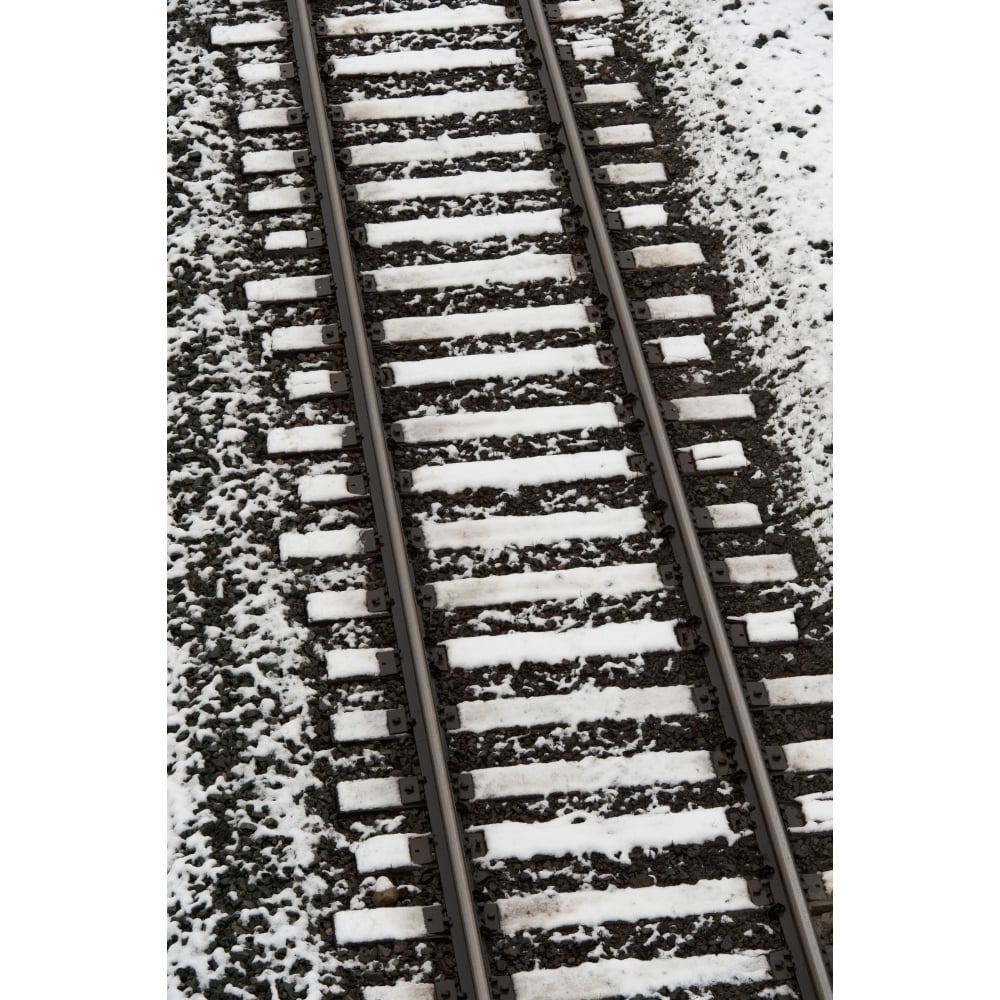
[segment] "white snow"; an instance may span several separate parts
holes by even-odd
[[[338,474],[334,473],[301,477],[298,482],[298,491],[300,500],[305,503],[327,503],[356,498],[356,495],[349,490],[347,484],[348,477],[344,474]]]
[[[461,68],[512,65],[520,61],[515,49],[470,49],[432,48],[412,51],[403,50],[380,52],[370,55],[359,55],[331,58],[329,65],[334,76],[356,75],[365,76],[436,72]]]
[[[367,710],[356,709],[340,711],[330,717],[333,739],[338,742],[346,742],[389,738],[387,710]]]
[[[485,170],[463,172],[458,174],[436,177],[407,178],[398,180],[364,182],[356,185],[357,199],[364,202],[399,201],[435,198],[457,198],[482,193],[501,193],[540,190],[554,188],[551,170]]]
[[[602,169],[606,172],[609,182],[618,185],[623,185],[633,183],[647,183],[666,182],[667,178],[664,164],[657,162],[639,162],[635,163],[619,163],[603,165]]]
[[[752,528],[763,526],[759,510],[756,504],[748,502],[731,503],[708,505],[704,508],[710,517],[714,528],[718,530]]]
[[[321,18],[320,23],[329,35],[354,35],[399,32],[440,30],[511,23],[503,6],[486,4],[467,4],[459,7],[441,6],[429,6],[416,10],[379,14]]]
[[[794,611],[784,609],[771,612],[749,613],[745,615],[735,617],[734,620],[745,622],[749,641],[755,644],[762,644],[772,642],[793,642],[797,640],[799,635],[795,620]]]
[[[597,349],[589,345],[568,348],[547,348],[504,353],[472,354],[415,361],[391,362],[387,367],[391,370],[395,387],[454,382],[465,380],[521,379],[533,376],[571,374],[605,367],[598,356]]]
[[[653,137],[651,129],[647,123],[610,126],[599,126],[593,129],[598,146],[635,145],[644,145],[653,143]]]
[[[265,150],[242,154],[242,168],[244,173],[284,173],[296,170],[293,151],[284,150]]]
[[[667,213],[663,205],[653,204],[643,204],[645,205],[624,206],[615,210],[620,219],[624,229],[649,228],[664,226],[668,223]],[[707,298],[707,296],[698,296],[702,298]]]
[[[354,525],[341,529],[304,532],[284,532],[279,537],[279,553],[282,560],[301,558],[323,559],[363,554],[362,529]]]
[[[272,231],[265,236],[264,249],[270,251],[293,249],[303,249],[307,247],[307,231],[302,229]]]
[[[675,398],[670,400],[677,412],[677,420],[684,422],[705,422],[744,419],[755,419],[756,411],[749,395],[735,394],[721,394],[705,396]]]
[[[260,191],[250,192],[247,196],[247,209],[252,212],[263,211],[276,211],[294,209],[301,207],[303,203],[303,188],[294,186],[287,186],[283,187],[266,189]]]
[[[353,165],[373,165],[399,162],[408,163],[442,161],[474,157],[484,153],[517,153],[539,151],[542,147],[538,133],[509,133],[454,137],[444,135],[431,139],[415,139],[346,147]]]
[[[772,979],[766,954],[751,952],[730,954],[702,955],[684,958],[632,959],[605,959],[580,965],[513,973],[512,977],[515,996],[519,1000],[603,1000],[610,997],[660,994],[667,990],[703,987],[718,983],[748,984]]]
[[[677,364],[700,360],[710,361],[712,356],[703,334],[695,334],[672,337],[663,337],[650,342],[656,344],[661,350],[664,364]]]
[[[475,800],[545,795],[578,791],[594,791],[607,788],[695,783],[714,779],[716,775],[707,749],[676,752],[654,751],[623,757],[587,757],[582,760],[524,764],[471,770]]]
[[[526,436],[590,428],[615,428],[619,423],[613,403],[594,403],[575,405],[528,407],[495,411],[466,411],[448,415],[407,418],[396,422],[393,426],[401,432],[403,441],[410,443],[449,440],[471,440],[490,436],[509,437],[518,434]]]
[[[832,7],[789,0],[743,0],[740,5],[719,0],[640,0],[635,22],[649,56],[666,66],[659,76],[667,105],[680,116],[694,168],[686,183],[701,196],[691,204],[694,224],[709,226],[725,235],[726,251],[722,263],[733,287],[732,328],[755,356],[762,373],[758,384],[776,393],[780,413],[766,431],[800,465],[802,477],[775,484],[778,489],[802,488],[793,501],[819,508],[802,517],[800,528],[814,539],[825,559],[830,559],[831,520],[832,356],[832,56],[833,38]]]
[[[636,83],[618,83],[616,84],[592,84],[583,86],[584,99],[581,103],[589,105],[635,102],[640,102],[644,99]]]
[[[552,724],[576,727],[583,723],[606,719],[623,720],[640,720],[650,717],[663,717],[697,714],[690,686],[676,685],[663,687],[630,688],[610,687],[588,687],[567,694],[504,698],[488,701],[463,702],[458,704],[459,728],[471,732],[486,732],[497,729],[527,727]]]
[[[403,291],[424,288],[440,288],[497,284],[515,285],[547,279],[572,279],[575,275],[571,254],[543,254],[532,251],[500,258],[426,265],[388,267],[364,273],[373,277],[378,291]]]
[[[402,242],[439,243],[464,243],[477,242],[496,237],[511,238],[515,236],[559,233],[563,232],[561,208],[548,210],[450,217],[418,217],[412,220],[365,224],[365,236],[367,244],[376,248]]]
[[[833,739],[821,739],[785,744],[782,748],[785,754],[787,762],[787,770],[794,772],[809,772],[833,769]]]
[[[353,846],[358,871],[363,874],[402,867],[410,867],[412,863],[409,851],[410,834],[387,834],[374,836]]]
[[[650,318],[655,321],[671,321],[676,320],[709,317],[715,314],[713,305],[710,296],[702,294],[690,294],[654,298],[645,300],[646,304],[650,311]]]
[[[496,488],[515,493],[521,486],[623,477],[634,478],[637,474],[628,468],[629,451],[600,451],[536,456],[523,458],[449,463],[438,465],[424,465],[411,470],[412,490],[417,493],[436,491],[456,493],[466,489]]]
[[[264,430],[290,422],[282,392],[274,393],[267,325],[241,301],[243,278],[260,268],[261,233],[246,216],[240,153],[264,145],[235,130],[237,113],[279,94],[248,94],[236,78],[237,54],[208,47],[212,23],[234,20],[226,3],[170,4],[167,66],[170,197],[167,252],[171,284],[166,345],[174,372],[167,395],[172,454],[169,561],[172,642],[168,657],[168,898],[170,912],[166,996],[269,996],[269,984],[294,981],[301,1000],[315,1000],[343,983],[342,963],[324,938],[322,922],[350,896],[342,881],[354,874],[345,836],[316,811],[313,795],[322,793],[331,770],[324,720],[313,711],[325,685],[321,675],[303,669],[315,646],[295,601],[295,575],[277,561],[276,535],[295,506],[294,479],[274,462],[262,461]],[[114,97],[120,134],[134,146],[143,116],[125,111],[142,83],[123,73]],[[231,919],[246,920],[253,961],[232,952]],[[220,880],[225,869],[247,873],[250,895],[227,892]],[[206,832],[223,815],[241,841],[226,848]],[[214,749],[222,732],[232,736],[224,767],[218,769]],[[69,115],[90,105],[73,86],[65,94]],[[73,44],[83,52],[89,48],[97,30],[74,37]],[[117,256],[128,269],[135,255],[130,247]],[[92,20],[108,28],[106,9]],[[110,134],[109,118],[93,134]]]
[[[678,885],[568,892],[551,891],[497,900],[502,933],[510,934],[529,929],[550,929],[562,926],[594,926],[613,921],[636,923],[642,920],[673,918],[742,910],[755,908],[744,878],[732,877]]]
[[[833,700],[833,678],[831,674],[824,675],[806,675],[762,680],[767,691],[770,704],[775,707],[789,707],[809,705],[830,704]]]
[[[522,109],[530,106],[528,94],[524,91],[513,89],[486,91],[450,91],[436,95],[395,98],[356,100],[340,105],[345,121],[366,121],[413,118],[436,118],[457,115],[469,116],[481,113]]]
[[[695,243],[676,243],[637,247],[633,248],[631,252],[635,261],[636,267],[640,269],[685,266],[689,266],[704,263],[704,257],[699,245]]]
[[[766,554],[762,555],[735,556],[723,559],[730,582],[736,584],[748,584],[789,581],[796,579],[798,574],[791,556],[787,554]]]
[[[422,906],[397,906],[355,910],[342,910],[334,914],[334,931],[337,944],[343,945],[385,940],[413,940],[427,937],[426,924]]]
[[[326,278],[326,276],[303,276],[249,281],[245,283],[245,292],[249,302],[279,302],[318,298],[320,294],[318,283]]]
[[[275,429],[268,432],[267,441],[267,450],[269,455],[299,454],[317,451],[337,450],[343,447],[345,431],[354,426],[350,424],[328,424],[326,425],[311,425],[293,428]]]
[[[665,808],[658,808],[645,813],[606,817],[578,810],[551,820],[531,823],[508,821],[480,826],[488,848],[482,860],[490,861],[508,858],[527,860],[537,856],[557,857],[597,853],[627,864],[630,851],[636,848],[662,848],[682,844],[706,843],[720,837],[731,845],[740,838],[730,828],[723,806],[673,812]]]
[[[341,781],[337,785],[338,805],[341,812],[351,812],[397,808],[402,805],[399,789],[399,779],[395,777]]]
[[[513,603],[548,600],[573,600],[597,593],[607,597],[624,597],[632,594],[663,590],[664,586],[655,563],[632,564],[539,571],[448,580],[432,584],[437,606],[443,609],[501,605]]]
[[[833,898],[833,877],[834,871],[831,869],[821,873],[822,878],[827,892]]]
[[[401,982],[390,985],[364,987],[362,991],[363,1000],[435,1000],[437,994],[434,984]]]
[[[558,4],[558,13],[560,21],[570,21],[600,17],[608,17],[624,13],[621,0],[567,0]]]
[[[802,812],[805,822],[800,826],[795,826],[788,828],[798,833],[830,833],[833,829],[833,791],[827,792],[814,792],[804,795],[796,795],[795,800],[802,808]],[[833,872],[821,872],[826,891],[833,896]],[[825,876],[830,875],[829,883]]]
[[[307,371],[292,371],[286,380],[286,389],[289,399],[294,401],[322,396],[331,394],[331,376],[337,373],[326,370],[311,370]]]
[[[510,309],[493,309],[478,313],[454,313],[442,316],[389,318],[382,322],[385,342],[394,343],[465,337],[477,337],[500,333],[520,333],[561,329],[591,329],[593,325],[587,318],[586,306],[578,303],[559,305],[519,307]]]
[[[389,650],[364,648],[360,649],[342,648],[325,651],[325,662],[328,679],[333,682],[357,677],[368,676],[374,677],[379,675],[378,654]]]
[[[324,343],[322,334],[323,324],[314,324],[295,327],[289,327],[275,328],[271,333],[271,348],[276,353],[290,352],[306,350],[329,350],[331,346]]]
[[[306,596],[306,605],[307,617],[310,622],[324,622],[356,617],[367,617],[372,613],[367,606],[367,591],[363,589],[350,589],[336,592],[319,592],[311,593]]]
[[[645,532],[645,522],[641,506],[622,508],[609,508],[592,512],[569,512],[539,515],[487,517],[480,519],[461,519],[449,522],[426,521],[420,526],[426,546],[432,550],[440,550],[470,547],[494,550],[512,546],[523,546],[549,544],[569,539],[622,538]]]
[[[602,37],[598,38],[588,38],[571,42],[570,44],[574,61],[591,61],[614,57],[615,53],[612,41],[607,38]]]
[[[617,622],[595,627],[578,627],[563,631],[521,632],[448,639],[441,644],[447,649],[449,665],[453,668],[469,669],[506,664],[518,669],[524,662],[558,664],[592,656],[629,656],[656,651],[675,651],[680,648],[674,632],[675,620],[659,621],[646,618],[634,621]]]
[[[807,793],[796,797],[796,801],[800,804],[805,818],[805,826],[792,828],[803,832],[812,833],[830,832],[833,828],[833,791]],[[827,890],[832,896],[832,885]]]
[[[744,467],[749,464],[743,451],[742,445],[739,441],[731,440],[708,442],[678,449],[678,451],[689,453],[694,461],[697,471],[701,472],[733,470]]]
[[[211,30],[211,44],[218,46],[252,44],[263,44],[282,41],[286,36],[286,22],[279,20],[264,22],[246,22],[234,25],[214,25]]]
[[[240,113],[237,120],[240,129],[245,131],[274,129],[287,127],[293,123],[289,117],[294,108],[267,108],[247,111]]]
[[[237,72],[240,79],[247,83],[270,82],[282,80],[282,63],[276,62],[250,62],[241,64],[237,68]]]

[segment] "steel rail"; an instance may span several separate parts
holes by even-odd
[[[464,833],[456,808],[445,740],[438,718],[438,700],[426,656],[421,612],[416,598],[393,467],[386,440],[380,405],[380,393],[365,327],[363,305],[330,129],[324,86],[320,77],[311,11],[307,0],[287,0],[288,9],[311,146],[316,162],[317,180],[331,266],[335,278],[348,363],[383,558],[400,655],[400,664],[414,726],[414,736],[425,783],[425,793],[455,953],[459,986],[467,1000],[491,1000],[490,972],[482,944],[479,917],[472,894],[472,881],[464,840]]]
[[[721,682],[720,710],[735,728],[736,756],[749,775],[753,788],[745,790],[764,825],[755,831],[765,852],[771,855],[784,891],[774,897],[786,907],[781,921],[790,951],[803,957],[816,1000],[832,1000],[830,981],[796,868],[787,833],[743,691],[742,684],[687,500],[672,446],[660,415],[659,402],[649,374],[614,252],[604,222],[604,214],[592,176],[543,6],[542,0],[519,0],[527,31],[536,44],[542,62],[538,72],[550,99],[549,110],[561,128],[565,162],[577,203],[583,209],[596,280],[609,301],[609,317],[615,322],[611,329],[626,383],[637,398],[633,408],[644,425],[641,434],[648,453],[652,450],[651,473],[660,499],[666,502],[676,531],[671,542],[681,565],[687,598],[708,629],[707,667]]]

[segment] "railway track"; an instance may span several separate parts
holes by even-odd
[[[794,608],[749,599],[754,589],[786,600],[797,565],[766,533],[767,512],[748,498],[753,465],[739,437],[761,408],[750,393],[708,391],[718,338],[713,297],[695,289],[711,263],[699,235],[679,223],[669,176],[657,154],[645,91],[620,55],[620,1],[360,5],[323,9],[292,0],[285,5],[234,5],[234,24],[214,28],[212,42],[237,54],[239,76],[258,105],[241,113],[248,212],[269,220],[261,249],[261,276],[245,283],[248,305],[274,318],[269,346],[285,368],[290,423],[266,429],[267,456],[297,480],[298,526],[276,539],[281,559],[302,568],[303,610],[337,696],[330,722],[333,749],[359,763],[335,788],[359,881],[358,906],[333,914],[337,947],[373,954],[357,979],[365,1000],[630,997],[696,987],[741,997],[781,983],[803,997],[828,997],[830,870],[806,865],[796,842],[829,832],[829,784],[789,799],[785,789],[829,770],[829,675],[754,675],[761,650],[786,656],[799,636]],[[796,711],[821,719],[819,739],[760,740]]]

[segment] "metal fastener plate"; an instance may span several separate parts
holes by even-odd
[[[410,721],[405,709],[392,709],[387,712],[386,717],[387,730],[392,735],[400,735],[409,732],[410,726]]]
[[[651,320],[651,312],[645,300],[635,300],[629,303],[630,311],[635,321],[642,322],[646,322]]]
[[[352,475],[345,478],[345,488],[352,496],[359,497],[367,496],[368,491],[366,481],[364,475]]]
[[[398,675],[399,668],[397,658],[395,652],[391,650],[383,650],[376,653],[376,659],[378,666],[378,675],[384,677]]]
[[[436,982],[434,987],[435,995],[435,1000],[459,1000],[460,995],[457,984],[454,980],[447,979]]]
[[[714,689],[709,686],[705,685],[692,687],[692,698],[698,711],[708,711],[717,707],[718,703],[718,698]]]
[[[409,851],[411,862],[418,866],[431,864],[434,859],[434,852],[431,838],[429,836],[411,837],[409,843]]]
[[[483,905],[482,912],[482,924],[487,931],[499,932],[501,923],[499,909],[496,903],[491,902]]]
[[[366,596],[366,604],[370,613],[375,614],[380,614],[388,611],[388,595],[384,589],[379,588],[367,591]]]
[[[446,923],[445,914],[442,906],[438,904],[425,906],[422,911],[425,924],[425,929],[428,935],[433,936],[442,935],[446,933]]]
[[[745,648],[750,646],[746,622],[729,622],[727,626],[730,644],[735,648]]]
[[[772,951],[768,956],[768,962],[772,977],[776,980],[787,980],[792,978],[794,974],[794,967],[789,952],[782,950]]]
[[[424,800],[422,781],[418,776],[404,776],[398,780],[398,788],[401,804],[405,806],[422,804]]]
[[[482,830],[473,830],[465,833],[464,838],[467,852],[471,857],[476,858],[484,856],[487,852],[487,844],[485,835]]]

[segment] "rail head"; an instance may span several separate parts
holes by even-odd
[[[421,612],[409,566],[407,543],[392,462],[382,424],[379,384],[367,337],[362,296],[353,250],[316,48],[312,13],[308,0],[287,0],[288,12],[321,201],[321,208],[327,233],[331,273],[335,276],[338,306],[366,462],[376,523],[379,531],[400,656],[400,666],[415,727],[415,741],[425,779],[425,792],[455,954],[459,985],[467,1000],[492,1000],[493,994],[462,828],[453,792],[444,734],[438,719],[438,701],[426,654]]]

